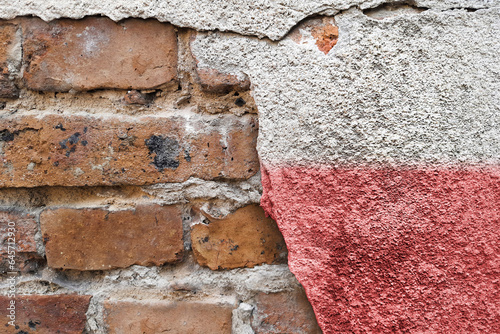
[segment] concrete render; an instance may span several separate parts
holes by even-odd
[[[47,21],[59,18],[80,18],[91,15],[100,15],[107,16],[116,21],[129,17],[146,18],[155,18],[163,22],[169,22],[180,27],[189,27],[200,30],[209,30],[230,31],[245,35],[254,35],[260,37],[268,37],[273,40],[281,39],[293,27],[303,19],[318,14],[324,14],[333,15],[350,8],[357,7],[361,9],[373,8],[387,2],[403,2],[401,1],[367,0],[227,0],[157,0],[153,1],[143,0],[117,0],[113,1],[91,0],[66,1],[56,0],[37,1],[29,0],[1,0],[0,5],[0,18],[11,19],[17,16],[31,15],[39,17]],[[478,9],[496,7],[500,5],[500,0],[414,0],[410,1],[402,1],[419,7],[430,8],[437,11],[459,8]]]
[[[232,34],[210,33],[201,34],[192,45],[200,66],[214,67],[225,72],[243,72],[250,77],[255,100],[258,106],[260,129],[258,150],[261,160],[267,163],[293,162],[294,164],[327,163],[337,165],[366,164],[420,164],[439,163],[496,164],[500,156],[500,88],[498,56],[500,52],[500,7],[471,12],[459,10],[439,12],[430,10],[415,14],[407,14],[379,20],[367,16],[356,8],[335,16],[339,31],[339,42],[326,56],[318,50],[313,40],[304,39],[299,45],[288,37],[276,43]]]

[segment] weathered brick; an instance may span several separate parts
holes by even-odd
[[[231,333],[231,313],[234,306],[229,304],[221,304],[183,301],[179,302],[149,301],[107,301],[104,303],[105,311],[105,322],[108,327],[108,333],[131,333],[152,334],[168,332],[174,334],[198,333],[211,334],[218,334]]]
[[[198,66],[199,62],[194,52],[190,52],[196,64],[196,78],[202,89],[207,92],[214,93],[227,93],[231,91],[244,91],[249,90],[251,84],[249,79],[244,73],[223,73],[216,69]],[[190,47],[196,41],[197,33],[193,31],[190,36]]]
[[[321,330],[318,325],[312,308],[302,288],[299,288],[291,292],[272,293],[272,294],[261,293],[256,296],[256,306],[253,312],[252,326],[256,334],[286,333],[303,334],[322,334]]]
[[[37,224],[34,215],[16,210],[0,211],[0,273],[4,273],[10,271],[30,271],[37,268],[42,259],[37,253],[35,239],[35,235],[37,231]]]
[[[46,334],[54,334],[58,333],[71,334],[80,334],[84,331],[86,319],[86,313],[89,306],[91,296],[79,295],[19,295],[15,297],[15,326],[8,325],[10,318],[2,315],[2,323],[0,325],[0,333],[11,334],[29,333]],[[4,315],[12,300],[7,296],[0,296],[0,308]]]
[[[200,265],[207,266],[213,270],[222,269],[230,269],[240,267],[252,267],[256,265],[265,263],[270,264],[279,262],[286,258],[286,246],[282,236],[275,222],[270,218],[266,217],[263,209],[256,205],[250,205],[239,210],[223,219],[208,218],[209,224],[197,224],[192,227],[191,235],[193,251],[196,259]]]
[[[17,35],[18,26],[16,25],[5,23],[0,23],[0,98],[15,98],[19,96],[19,90],[16,86],[13,80],[14,76],[17,75],[17,71],[20,64],[21,52],[20,38]]]
[[[253,116],[237,117],[233,115],[217,116],[203,116],[192,114],[185,116],[154,116],[137,118],[118,116],[105,117],[76,115],[68,116],[50,114],[42,117],[32,116],[0,118],[0,187],[71,186],[120,185],[141,185],[165,182],[182,182],[192,176],[208,180],[222,178],[245,179],[255,174],[260,167],[256,150],[257,130],[257,118]]]
[[[177,79],[177,40],[175,31],[172,25],[152,20],[127,19],[116,23],[107,18],[99,17],[90,17],[82,20],[58,20],[47,23],[37,19],[27,19],[23,21],[24,49],[23,57],[25,62],[24,79],[30,89],[42,91],[68,91],[72,89],[79,91],[107,88],[130,89],[147,89],[159,87]]]
[[[102,208],[82,209],[62,208],[46,210],[42,212],[40,220],[43,237],[45,242],[47,262],[50,267],[67,269],[88,270],[98,270],[127,267],[134,264],[143,265],[161,265],[165,263],[178,261],[182,257],[183,247],[183,236],[181,212],[176,206],[139,205],[133,210],[111,211]]]
[[[236,75],[232,74],[222,73],[214,69],[197,68],[197,72],[200,85],[204,91],[215,93],[227,93],[231,91],[244,91],[250,89],[250,80],[246,77],[240,77]]]

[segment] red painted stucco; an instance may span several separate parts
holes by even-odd
[[[304,286],[324,333],[500,333],[500,298],[499,294],[500,272],[500,167],[386,168],[280,167],[262,166],[264,192],[262,206],[278,223],[288,245],[290,268]]]

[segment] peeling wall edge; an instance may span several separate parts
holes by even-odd
[[[78,19],[88,16],[106,16],[114,21],[118,21],[128,18],[156,19],[162,22],[169,22],[179,27],[190,28],[201,31],[209,31],[216,30],[224,32],[232,32],[247,36],[266,37],[272,40],[280,40],[299,23],[309,17],[317,15],[325,15],[332,16],[354,7],[364,10],[377,7],[384,4],[397,3],[405,3],[418,7],[423,7],[435,10],[470,9],[475,10],[496,7],[500,7],[500,0],[481,1],[477,0],[415,0],[411,1],[375,0],[331,0],[323,1],[313,0],[303,1],[295,0],[284,2],[260,0],[256,1],[239,1],[227,0],[223,1],[169,0],[147,2],[122,0],[105,2],[98,0],[82,0],[77,3],[71,1],[51,0],[40,2],[35,2],[28,0],[0,0],[0,19],[11,19],[21,16],[35,16],[47,21],[63,18]]]

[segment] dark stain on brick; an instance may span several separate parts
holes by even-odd
[[[65,149],[69,148],[67,146],[68,143],[72,145],[76,144],[79,140],[80,134],[81,133],[77,132],[68,138],[64,140],[59,143],[61,147],[61,148]]]
[[[59,143],[61,147],[61,148],[66,150],[66,155],[68,158],[72,152],[73,154],[76,150],[76,144],[79,142],[81,134],[78,132],[76,132],[68,138],[60,142]],[[82,145],[84,146],[87,144],[84,145],[82,141]]]
[[[66,131],[66,130],[61,123],[60,123],[56,125],[55,128],[56,129],[60,129],[62,131]]]
[[[184,152],[184,159],[188,162],[192,161],[191,160],[191,158],[190,154],[189,149],[185,149]]]
[[[35,321],[30,320],[28,323],[28,326],[31,328],[29,329],[36,330],[36,326],[42,323],[39,320]]]
[[[246,104],[246,101],[240,97],[235,100],[235,104],[240,107],[241,107]]]
[[[179,165],[178,155],[180,151],[179,142],[174,138],[153,135],[148,139],[145,140],[145,143],[149,150],[150,154],[155,153],[153,164],[157,169],[161,172],[166,168],[176,169]]]
[[[3,130],[1,131],[0,132],[0,141],[2,141],[9,142],[14,140],[15,132],[11,132],[8,130]]]

